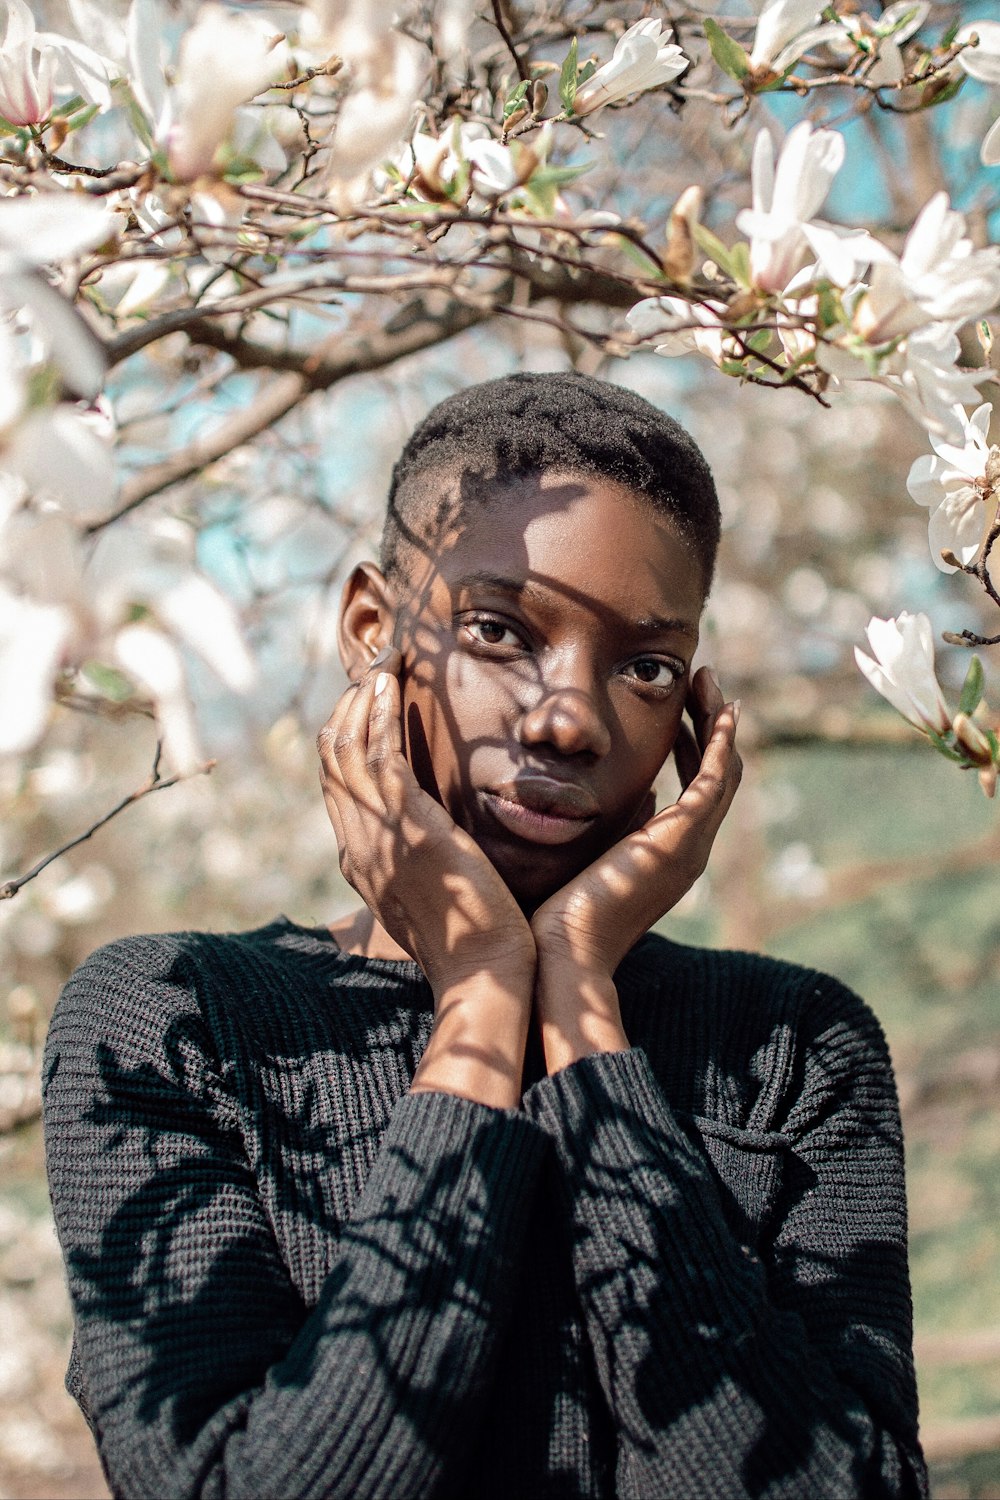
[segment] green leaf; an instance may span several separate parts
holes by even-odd
[[[736,281],[743,287],[749,288],[752,283],[751,278],[749,245],[745,242],[739,241],[732,248],[729,256],[731,273]]]
[[[955,97],[962,87],[967,75],[961,73],[956,77],[949,81],[942,87],[936,90],[934,86],[940,75],[930,80],[924,85],[922,101],[922,107],[933,107],[949,101]]]
[[[578,85],[578,42],[575,35],[561,69],[559,83],[559,96],[566,114],[572,114]]]
[[[100,111],[100,106],[94,103],[77,112],[71,117],[63,117],[68,127],[72,130],[80,129],[90,122]]]
[[[961,19],[955,19],[953,23],[948,26],[941,39],[941,44],[942,48],[946,49],[951,47],[960,28],[961,23]]]
[[[715,20],[707,16],[703,21],[704,32],[714,59],[726,74],[740,83],[750,73],[750,58],[743,48],[721,28]]]
[[[545,185],[552,183],[558,186],[574,181],[592,169],[594,163],[570,164],[563,166],[550,166],[542,167],[532,175],[531,180],[532,185],[538,183]]]
[[[760,329],[747,337],[745,341],[747,345],[754,353],[761,354],[766,352],[771,341],[771,332],[767,329]]]
[[[132,684],[120,671],[102,662],[92,660],[84,663],[82,669],[83,675],[104,698],[117,703],[125,702],[133,696],[134,690]]]
[[[4,117],[0,116],[0,136],[8,136],[21,134],[21,128],[12,124]]]
[[[613,237],[616,245],[627,259],[640,268],[646,276],[652,275],[660,279],[663,275],[663,268],[651,255],[627,237],[622,235],[616,235],[614,229],[609,227],[608,232],[609,236]]]
[[[879,36],[892,35],[913,19],[919,7],[915,6],[898,16],[891,27],[887,31],[883,31],[876,25]]]
[[[697,244],[714,263],[727,274],[736,279],[733,269],[731,253],[723,243],[709,230],[699,222],[692,222],[691,229]]]
[[[529,86],[529,80],[523,80],[512,90],[505,100],[503,108],[503,120],[507,120],[519,109],[525,105],[526,97]]]
[[[934,731],[929,728],[925,731],[928,738],[936,750],[946,758],[956,764],[963,765],[967,763],[965,757],[957,752],[948,745],[943,738]]]
[[[965,679],[961,693],[959,711],[971,716],[982,700],[984,683],[984,673],[981,661],[978,656],[973,655]]]

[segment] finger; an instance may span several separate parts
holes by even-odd
[[[357,690],[347,701],[342,721],[334,738],[333,748],[343,776],[350,790],[356,795],[364,793],[366,801],[371,794],[370,777],[368,770],[368,742],[376,683],[388,667],[395,663],[397,672],[401,663],[401,655],[390,647],[378,654],[358,682]]]
[[[368,727],[366,766],[387,810],[391,815],[400,816],[407,792],[417,787],[416,779],[403,753],[401,711],[401,693],[398,677],[384,668],[376,673],[373,685]]]
[[[700,752],[705,749],[725,701],[716,675],[713,668],[706,666],[701,668],[694,674],[686,703],[694,728],[697,742]]]
[[[700,769],[702,757],[702,751],[691,729],[685,723],[680,724],[673,751],[674,759],[682,791],[690,784]]]
[[[740,709],[738,701],[725,705],[717,714],[697,772],[681,795],[676,806],[686,813],[690,812],[694,818],[693,828],[701,827],[713,839],[731,805],[742,775],[742,763],[734,744]]]

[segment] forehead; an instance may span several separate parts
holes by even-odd
[[[446,590],[452,596],[464,588],[495,582],[521,589],[540,601],[549,595],[553,604],[609,609],[632,616],[684,616],[695,628],[704,603],[703,566],[694,545],[682,537],[669,516],[636,493],[599,475],[546,473],[491,487],[484,493],[458,501],[427,554],[416,560],[409,579],[415,596]]]

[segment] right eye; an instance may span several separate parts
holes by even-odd
[[[524,645],[523,638],[518,631],[501,619],[491,615],[479,615],[463,620],[463,627],[477,644],[488,647],[519,648]]]

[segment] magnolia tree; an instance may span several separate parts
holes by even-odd
[[[260,621],[281,590],[276,580],[235,594],[201,555],[198,541],[221,482],[252,495],[255,446],[325,390],[496,322],[540,325],[592,357],[697,354],[722,378],[772,387],[776,424],[792,390],[814,402],[816,429],[853,389],[889,393],[928,449],[898,481],[927,512],[931,564],[967,576],[977,604],[1000,605],[992,558],[999,531],[1000,451],[989,442],[991,317],[1000,299],[1000,250],[989,242],[1000,126],[1000,24],[954,5],[769,0],[754,12],[715,19],[683,5],[606,2],[306,0],[299,4],[68,0],[61,6],[0,0],[7,13],[0,76],[0,755],[15,763],[45,741],[58,709],[155,716],[161,743],[149,782],[129,799],[205,767],[191,695],[202,662],[237,696],[255,691]],[[1000,767],[1000,721],[983,698],[983,668],[974,656],[955,706],[937,685],[930,620],[907,612],[872,620],[857,662],[871,683],[942,753],[993,792]],[[301,494],[267,510],[267,544],[304,519]],[[948,632],[951,644],[986,648],[1000,641],[988,628]],[[0,887],[12,896],[35,870]]]

